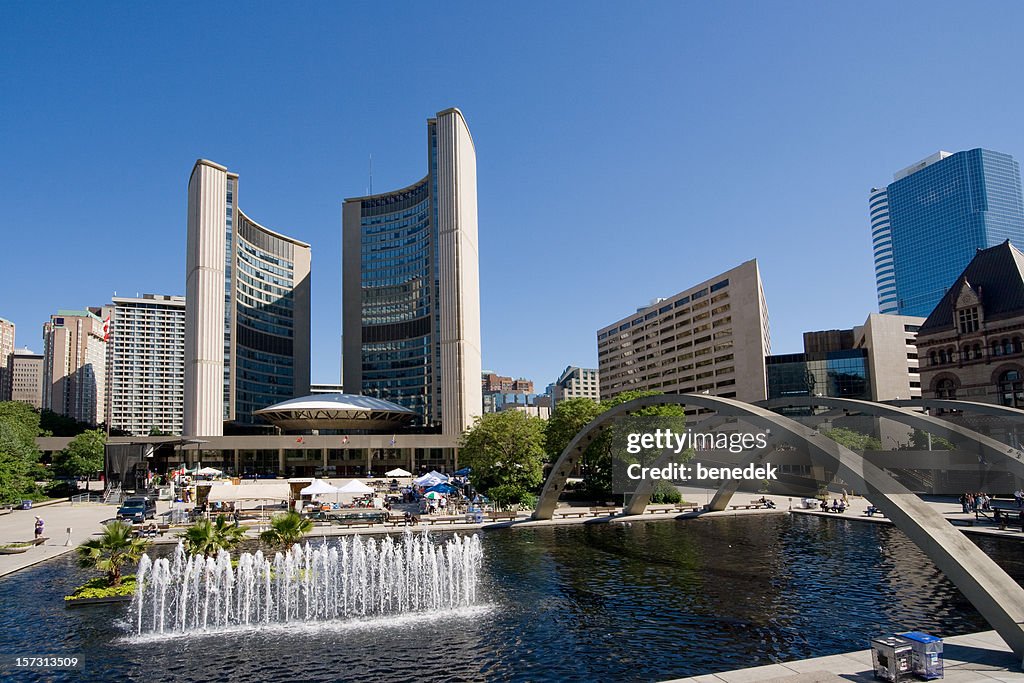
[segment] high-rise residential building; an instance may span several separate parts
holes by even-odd
[[[552,386],[552,402],[555,407],[559,401],[580,397],[589,398],[595,401],[600,401],[600,392],[599,373],[598,369],[568,366]]]
[[[103,320],[92,310],[60,310],[44,325],[43,408],[97,426],[105,421],[107,331]]]
[[[184,410],[183,431],[187,436],[222,435],[225,421],[243,426],[258,424],[253,411],[309,392],[310,360],[310,245],[271,230],[250,219],[239,207],[239,177],[222,166],[206,160],[197,160],[188,184],[188,204],[186,274]]]
[[[869,195],[869,204],[879,311],[884,314],[898,314],[923,317],[929,315],[952,283],[978,250],[994,246],[1008,239],[1018,245],[1024,245],[1024,208],[1019,165],[1010,155],[983,149],[973,149],[954,153],[941,151],[894,174],[894,181],[883,188],[873,188]]]
[[[110,336],[108,344],[107,389],[107,414],[110,426],[142,437],[158,430],[162,434],[181,434],[183,419],[185,322],[185,297],[145,294],[141,298],[115,297],[105,311],[110,320]]]
[[[631,315],[601,329],[597,333],[600,397],[605,400],[629,390],[649,390],[671,393],[700,392],[752,402],[766,398],[765,358],[770,351],[768,311],[756,260],[751,260],[665,299],[659,299]]]
[[[15,337],[16,327],[14,323],[0,317],[0,401],[4,401],[11,400],[11,380],[9,372],[9,367],[10,359],[14,352],[15,348]]]
[[[458,109],[447,109],[427,121],[427,175],[401,190],[345,200],[343,210],[343,378],[346,391],[387,400],[416,411],[419,424],[455,439],[482,411],[476,160],[475,146],[463,116]]]
[[[8,368],[11,381],[11,393],[10,400],[27,403],[37,409],[42,408],[43,388],[43,369],[44,355],[36,354],[26,348],[16,349],[9,359]]]

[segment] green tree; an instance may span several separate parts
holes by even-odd
[[[545,427],[545,446],[550,461],[555,461],[573,439],[583,428],[597,417],[605,409],[597,402],[587,397],[577,397],[568,399],[558,402]]]
[[[39,432],[39,414],[26,404],[19,402],[1,402],[0,407],[0,503],[12,503],[23,498],[38,495],[38,490],[35,484],[35,476],[38,472],[39,453],[35,440]]]
[[[911,449],[916,450],[956,450],[956,446],[952,442],[945,438],[933,435],[916,428],[912,433],[910,445]]]
[[[260,535],[260,540],[271,545],[288,546],[297,543],[307,534],[313,530],[313,521],[302,517],[298,512],[291,511],[275,516],[271,519],[270,527]]]
[[[53,461],[54,470],[61,476],[72,477],[89,476],[104,468],[104,449],[106,442],[106,434],[98,429],[84,431],[73,439],[66,448],[55,455]]]
[[[460,463],[472,467],[470,478],[475,488],[500,503],[529,504],[531,494],[542,481],[545,452],[545,423],[543,419],[529,416],[519,411],[504,411],[497,413],[490,413],[476,418],[473,427],[463,433],[459,441]]]
[[[822,434],[843,446],[853,451],[862,452],[868,450],[882,450],[882,445],[879,439],[850,429],[840,427],[823,431]]]
[[[99,537],[90,539],[78,546],[77,551],[79,566],[100,571],[106,574],[108,586],[119,586],[121,579],[121,568],[126,564],[134,564],[139,560],[149,545],[148,541],[134,536],[132,525],[124,522],[114,522],[105,526]]]
[[[220,549],[230,550],[243,540],[245,535],[245,529],[236,526],[227,520],[226,515],[219,515],[214,523],[207,519],[201,519],[186,529],[183,535],[184,544],[187,551],[192,554],[201,554],[205,557],[216,554]]]
[[[157,426],[152,426],[149,431],[149,436],[154,437],[165,436],[164,432]]]

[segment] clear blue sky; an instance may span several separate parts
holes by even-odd
[[[567,364],[596,365],[595,331],[656,296],[670,295],[754,256],[761,262],[775,353],[800,351],[802,331],[856,325],[876,309],[866,200],[869,187],[890,182],[892,173],[940,149],[992,148],[1024,159],[1024,108],[1020,41],[1024,3],[874,2],[288,3],[32,3],[0,2],[0,287],[0,315],[18,324],[18,343],[40,350],[41,326],[55,310],[104,304],[114,293],[183,293],[187,179],[196,157],[214,159],[240,174],[240,205],[253,219],[313,246],[313,382],[336,382],[339,366],[341,200],[366,193],[368,157],[373,154],[375,192],[405,186],[426,174],[425,119],[441,109],[458,105],[467,118],[478,152],[484,367],[548,384]]]

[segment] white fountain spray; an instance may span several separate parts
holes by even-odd
[[[331,620],[468,607],[475,604],[482,552],[479,536],[454,536],[442,544],[435,544],[426,532],[418,535],[407,533],[399,543],[389,536],[381,540],[356,536],[339,539],[336,545],[294,545],[291,549],[268,558],[260,551],[242,554],[233,568],[229,552],[222,550],[214,559],[188,555],[180,542],[172,558],[151,559],[144,554],[137,569],[137,588],[132,607],[137,634],[199,632],[282,622]]]

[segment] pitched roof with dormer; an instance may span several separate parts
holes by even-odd
[[[980,303],[984,320],[988,322],[1024,315],[1024,254],[1008,241],[986,249],[979,249],[974,257],[943,297],[921,327],[918,336],[931,332],[948,330],[954,326],[956,309]]]

